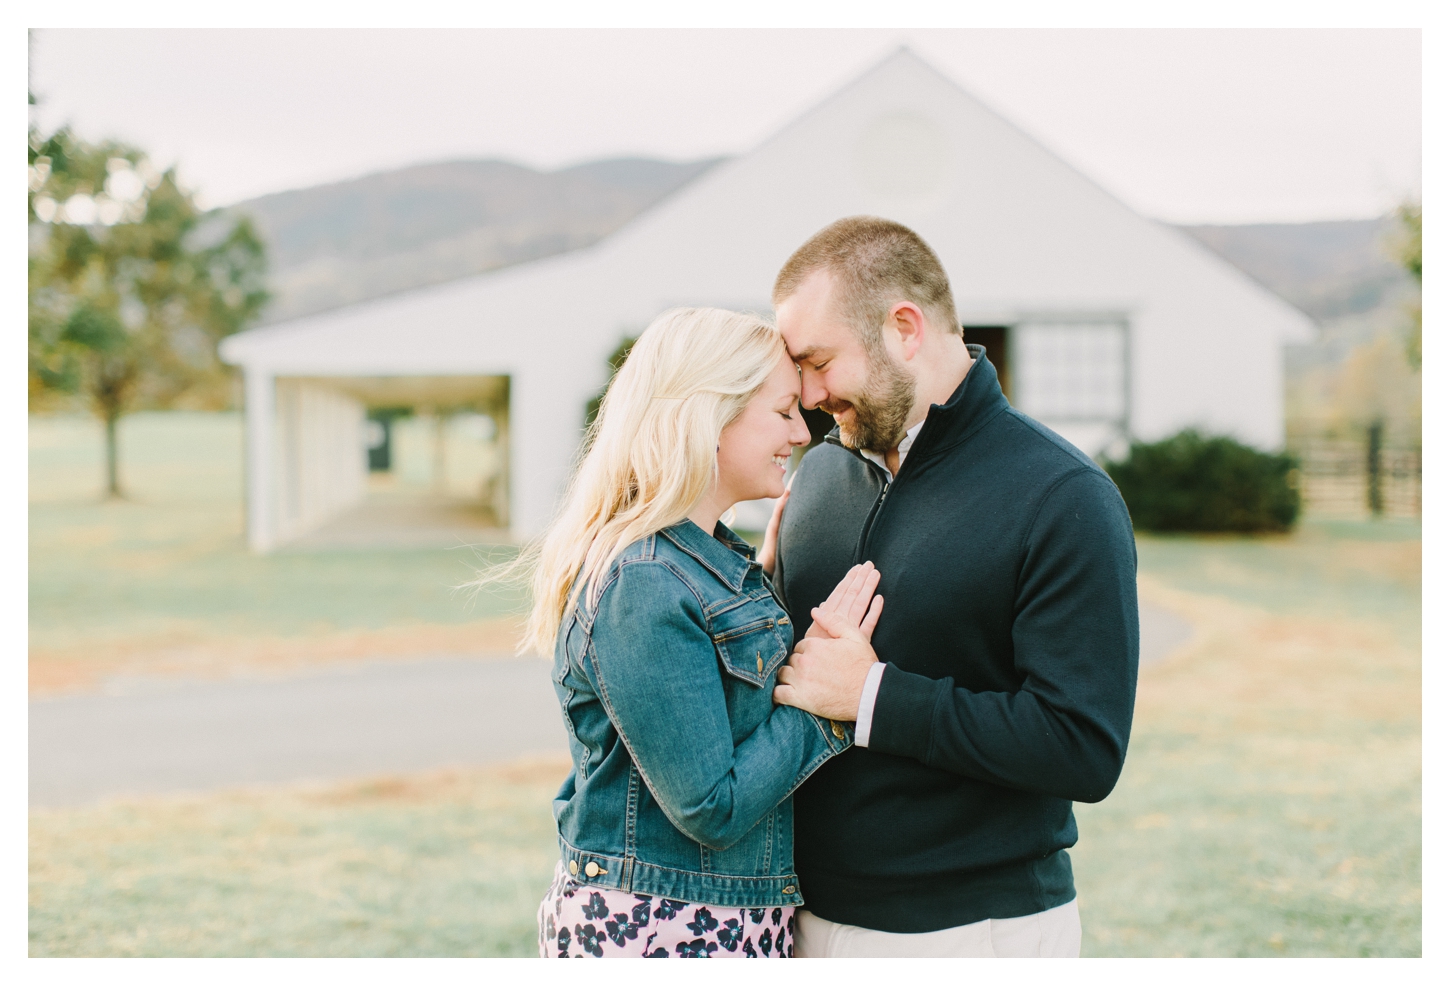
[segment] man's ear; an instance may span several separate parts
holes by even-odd
[[[925,315],[919,307],[907,300],[894,304],[888,314],[885,327],[888,334],[895,336],[901,347],[902,357],[906,360],[911,360],[921,347],[929,328]]]

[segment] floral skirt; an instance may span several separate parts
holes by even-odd
[[[688,958],[786,958],[793,955],[794,907],[754,908],[730,908],[685,902],[613,889],[584,887],[569,877],[559,863],[553,882],[538,911],[540,957],[549,958],[611,957]]]

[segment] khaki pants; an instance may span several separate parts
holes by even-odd
[[[794,944],[794,957],[1079,957],[1081,932],[1077,899],[1036,914],[1004,919],[990,919],[932,932],[911,934],[891,933],[836,923],[816,916],[804,908],[797,908]]]

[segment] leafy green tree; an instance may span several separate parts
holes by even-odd
[[[1395,213],[1401,224],[1401,233],[1396,246],[1396,258],[1418,284],[1422,284],[1422,204],[1410,202],[1400,206]],[[1416,302],[1410,309],[1412,324],[1407,354],[1412,367],[1419,369],[1421,365],[1422,310],[1420,302]]]
[[[65,129],[44,137],[31,128],[29,144],[29,385],[32,407],[54,394],[83,394],[106,428],[106,488],[109,496],[120,496],[116,431],[120,416],[141,407],[170,407],[182,394],[226,378],[216,352],[217,341],[253,322],[266,302],[264,247],[249,221],[199,209],[192,195],[178,185],[174,171],[156,172],[140,149],[112,141],[89,144]]]

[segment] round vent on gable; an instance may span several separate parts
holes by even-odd
[[[917,198],[929,195],[940,187],[946,175],[949,150],[947,137],[939,125],[920,114],[908,111],[895,111],[878,117],[863,128],[856,145],[855,162],[858,176],[867,190],[881,195],[903,198]]]

